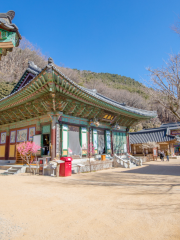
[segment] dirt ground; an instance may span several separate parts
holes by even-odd
[[[119,168],[105,170],[97,172],[76,174],[66,178],[57,178],[26,174],[22,174],[11,176],[0,176],[0,239],[27,240],[32,239],[65,240],[87,240],[91,239],[96,240],[108,240],[153,239],[153,240],[160,239],[180,239],[180,160],[172,160],[169,162],[149,162],[140,167],[128,170]]]

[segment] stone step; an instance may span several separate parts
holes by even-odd
[[[0,166],[0,170],[7,170],[11,167],[6,165],[4,166]]]
[[[12,169],[19,170],[23,167],[12,167]]]
[[[5,172],[1,174],[8,175],[12,175],[17,174],[21,172],[23,172],[23,174],[26,170],[27,169],[23,166],[15,166],[17,165],[13,166],[6,166],[8,165],[4,166],[5,167],[1,169],[6,171]]]
[[[17,169],[9,169],[8,172],[17,172]]]
[[[12,172],[8,171],[8,172],[5,173],[7,174],[11,174],[12,175],[16,173]]]

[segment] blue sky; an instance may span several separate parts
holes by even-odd
[[[142,79],[148,79],[146,67],[156,68],[163,66],[163,61],[168,59],[168,54],[174,53],[178,53],[180,48],[180,37],[171,30],[171,26],[177,21],[180,14],[180,0],[174,0],[101,0],[57,0],[45,1],[31,0],[32,1],[21,0],[15,1],[13,0],[2,1],[1,5],[0,12],[6,12],[9,10],[14,10],[16,15],[13,21],[19,28],[21,35],[40,48],[45,55],[51,56],[56,64],[62,64],[67,67],[74,68],[81,70],[88,70],[96,72],[105,72],[118,74],[133,78],[138,81],[143,81]]]

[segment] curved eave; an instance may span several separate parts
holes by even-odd
[[[119,103],[115,102],[115,101],[105,97],[100,97],[97,93],[96,95],[92,93],[91,92],[91,91],[80,86],[67,77],[61,72],[56,68],[53,65],[53,69],[65,79],[75,87],[89,96],[90,100],[92,100],[97,101],[95,100],[101,101],[101,103],[106,105],[106,107],[108,106],[111,110],[112,108],[120,113],[124,113],[129,115],[133,114],[134,117],[146,119],[153,118],[157,117],[157,112],[149,111],[138,109],[132,107],[124,106]]]
[[[94,105],[100,108],[102,108],[120,115],[125,115],[134,118],[138,120],[149,119],[157,116],[157,113],[138,109],[130,107],[125,106],[101,95],[95,94],[91,92],[91,91],[80,86],[68,78],[61,72],[53,66],[51,70],[55,70],[50,73],[46,70],[50,66],[46,67],[36,76],[28,83],[24,87],[19,90],[0,100],[0,112],[7,108],[11,108],[23,103],[21,101],[29,101],[33,98],[37,98],[38,97],[46,92],[50,92],[48,84],[58,84],[56,81],[56,75],[63,78],[63,79],[68,85],[67,89],[64,89],[63,94],[67,95],[74,98],[82,102],[84,101],[91,105]],[[50,75],[51,80],[47,80],[45,84],[46,86],[45,88],[43,84],[38,84],[38,78],[45,77],[45,76],[49,77]],[[75,93],[71,94],[68,88],[76,88]],[[32,94],[32,90],[34,90],[33,92]],[[60,88],[61,87],[59,83]]]
[[[11,32],[16,32],[20,41],[22,38],[21,34],[19,32],[18,27],[14,24],[9,24],[5,22],[2,22],[2,20],[0,20],[0,28],[2,28],[4,30]]]
[[[31,96],[29,99],[26,94],[33,95],[32,97],[33,99],[36,93],[36,97],[43,94],[45,92],[41,91],[43,92],[38,91],[41,89],[36,87],[36,91],[35,90],[34,94],[31,93],[31,89],[30,91],[29,88],[33,87],[34,81],[35,83],[39,76],[39,75],[43,73],[46,70],[44,69],[41,73],[33,78],[30,82],[25,85],[20,89],[13,93],[1,99],[0,100],[0,111],[2,111],[7,108],[8,109],[19,105],[22,104],[22,100],[27,101],[31,100]]]
[[[11,92],[10,95],[11,95],[16,92],[20,84],[22,84],[23,81],[29,73],[31,73],[35,75],[33,79],[32,80],[38,75],[38,70],[33,69],[29,67],[25,70],[25,71],[20,79],[17,83],[14,88]],[[40,74],[40,71],[39,72]]]

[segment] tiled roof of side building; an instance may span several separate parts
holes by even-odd
[[[158,128],[160,129],[151,129],[147,131],[141,131],[133,133],[129,133],[130,144],[137,144],[151,142],[164,142],[174,140],[174,138],[176,137],[167,135],[167,131],[166,129],[162,129]]]
[[[163,142],[170,141],[175,139],[175,137],[171,135],[171,130],[179,129],[180,127],[180,122],[175,122],[177,123],[165,123],[163,124],[158,128],[143,129],[143,130],[136,132],[129,133],[130,139],[130,144],[135,144],[149,142],[147,141],[154,142]]]
[[[173,128],[178,127],[179,129],[180,125],[180,122],[175,122],[173,123],[165,123],[160,126],[160,128]]]
[[[137,132],[134,132],[128,133],[132,135],[140,133],[145,133],[150,132],[159,131],[163,129],[169,130],[167,129],[173,129],[180,128],[180,122],[176,122],[178,123],[165,123],[160,126],[161,127],[155,128],[143,129]]]

